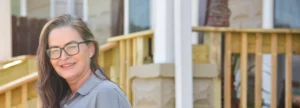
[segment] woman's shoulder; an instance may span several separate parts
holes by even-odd
[[[110,96],[110,97],[112,96],[121,97],[127,100],[127,99],[124,93],[120,88],[118,85],[111,81],[107,80],[104,80],[96,86],[93,90],[98,96]]]
[[[104,106],[102,105],[107,106],[107,104],[108,104],[108,106],[115,104],[123,107],[116,107],[119,108],[131,108],[131,106],[128,100],[121,89],[114,83],[108,80],[104,80],[96,86],[93,90],[93,92],[96,92],[97,102],[98,100],[99,105]],[[113,108],[115,108],[114,106]],[[111,103],[109,104],[108,103]]]
[[[108,80],[104,80],[102,81],[94,88],[98,91],[102,91],[111,90],[116,88],[120,88],[117,86],[118,85],[113,82]]]

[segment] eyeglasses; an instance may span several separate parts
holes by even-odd
[[[64,50],[67,55],[71,56],[75,55],[79,53],[79,45],[83,43],[87,43],[91,41],[78,42],[72,41],[74,42],[67,43],[63,48],[57,47],[53,47],[46,50],[48,51],[46,51],[49,58],[53,60],[56,59],[60,58],[62,53],[62,50]]]

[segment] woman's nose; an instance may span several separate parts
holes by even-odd
[[[62,50],[60,59],[63,60],[65,60],[69,58],[70,56],[64,51],[66,50]]]

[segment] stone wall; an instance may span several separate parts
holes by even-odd
[[[49,20],[50,16],[50,0],[27,0],[27,15],[28,17],[41,18],[48,18]]]
[[[174,78],[175,74],[174,68],[174,64],[149,64],[151,65],[137,66],[131,68],[131,78],[133,78],[133,82],[132,86],[133,92],[133,107],[136,108],[175,108],[175,82]],[[219,78],[218,79],[217,65],[209,64],[198,64],[193,66],[194,74],[193,87],[194,95],[194,108],[220,108],[221,102],[221,88],[220,90],[221,84]]]
[[[106,43],[107,38],[110,37],[111,21],[111,1],[109,0],[89,0],[88,3],[88,12],[89,10],[88,19],[88,24],[92,32],[99,43],[102,44]]]
[[[88,0],[88,21],[87,23],[95,37],[97,41],[101,44],[107,43],[106,42],[107,38],[110,37],[111,21],[111,1],[109,0]],[[28,17],[41,18],[45,18],[50,19],[50,0],[27,0],[28,16]],[[67,0],[55,0],[55,9],[54,16],[56,16],[62,14],[67,13]],[[82,17],[83,15],[83,1],[81,0],[76,0],[75,3],[75,12],[77,16]]]
[[[262,0],[229,0],[228,2],[228,6],[231,12],[230,21],[230,27],[239,28],[261,28],[262,26]]]

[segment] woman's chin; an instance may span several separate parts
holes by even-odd
[[[66,80],[74,78],[76,75],[75,73],[77,72],[71,71],[73,72],[68,71],[70,72],[67,71],[65,71],[61,73],[60,76]]]

